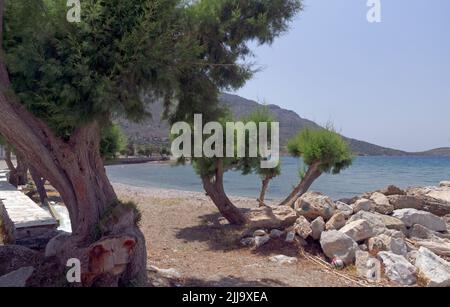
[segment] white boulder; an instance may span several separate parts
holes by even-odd
[[[346,264],[352,264],[355,258],[355,253],[358,249],[358,245],[352,238],[341,232],[334,230],[329,231],[324,231],[321,236],[320,242],[322,249],[324,253],[328,258],[332,259],[336,257],[342,260]]]
[[[301,238],[305,239],[309,237],[312,233],[311,225],[310,224],[307,219],[303,216],[300,216],[297,220],[294,225],[294,230]]]
[[[294,204],[294,208],[297,214],[305,217],[310,220],[313,220],[321,215],[325,220],[329,220],[333,215],[335,211],[335,205],[331,199],[327,196],[320,193],[314,192],[308,192],[301,196]]]
[[[404,240],[400,238],[396,238],[388,236],[384,234],[381,234],[368,240],[368,247],[369,251],[376,253],[382,251],[388,251],[399,255],[403,255],[403,256],[407,255],[408,249],[406,244]]]
[[[311,221],[311,226],[312,232],[311,237],[315,240],[319,240],[323,231],[325,230],[325,222],[323,218],[321,217],[317,217],[312,223]]]
[[[375,204],[374,209],[375,211],[379,213],[388,215],[392,213],[394,210],[394,206],[390,204],[389,199],[384,194],[377,192],[376,192],[372,194],[371,199],[374,203]]]
[[[450,287],[450,263],[444,260],[435,254],[425,247],[421,247],[418,252],[417,259],[416,257],[415,265],[418,269],[420,278],[424,280],[429,287]]]
[[[395,210],[393,214],[394,217],[400,219],[407,227],[411,227],[416,224],[421,225],[431,230],[441,232],[447,231],[447,227],[445,221],[441,218],[429,212],[419,210],[410,208],[406,208],[408,209],[403,209]]]
[[[365,220],[360,219],[349,223],[344,226],[344,227],[340,229],[341,232],[347,235],[353,239],[354,241],[359,242],[367,239],[373,236],[374,234],[373,230],[369,223]]]
[[[365,198],[364,198],[357,200],[353,205],[353,209],[354,213],[357,213],[361,211],[372,211],[374,207],[374,203],[370,200]]]
[[[325,230],[338,230],[342,228],[346,223],[346,216],[341,212],[336,212],[326,224],[325,228],[327,229]]]
[[[378,257],[382,262],[385,268],[385,274],[388,279],[402,285],[413,285],[417,282],[416,273],[416,268],[404,257],[400,255],[395,254],[391,252],[384,252],[379,252]]]

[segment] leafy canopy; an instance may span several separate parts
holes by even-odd
[[[256,173],[263,179],[269,177],[273,178],[281,174],[281,167],[280,163],[274,168],[261,168],[261,161],[263,158],[258,145],[258,156],[255,158],[247,157],[239,159],[237,163],[237,169],[241,171],[244,176],[251,173]],[[276,121],[272,114],[267,106],[262,106],[254,109],[251,113],[247,115],[242,117],[242,122],[247,123],[251,122],[255,123],[258,130],[258,136],[260,132],[260,123],[267,123],[267,137],[268,146],[270,147],[272,143],[272,127],[271,123]],[[246,142],[246,151],[247,153],[250,141],[249,136],[247,131]]]
[[[322,172],[330,172],[334,174],[338,174],[344,169],[350,166],[353,160],[353,155],[347,142],[337,133],[332,128],[320,129],[312,129],[306,128],[288,142],[288,150],[291,155],[295,157],[302,157],[305,164],[310,166],[315,163],[320,163],[319,167]]]
[[[94,119],[108,120],[113,112],[137,121],[146,115],[143,94],[169,99],[172,95],[176,84],[176,77],[186,58],[192,58],[196,53],[197,44],[193,43],[191,37],[183,33],[185,29],[182,25],[184,13],[177,0],[152,1],[148,0],[125,1],[121,0],[83,0],[82,5],[82,21],[78,23],[69,23],[66,19],[67,8],[65,0],[16,0],[7,2],[5,18],[4,48],[6,52],[6,59],[15,92],[28,109],[43,120],[62,137],[69,137],[74,128]]]
[[[61,137],[68,139],[75,128],[93,120],[108,121],[114,113],[136,121],[148,115],[145,106],[148,101],[162,98],[166,105],[165,115],[172,121],[191,119],[194,113],[203,113],[205,120],[218,119],[223,112],[217,105],[219,90],[241,87],[254,71],[246,59],[252,55],[247,44],[253,40],[261,44],[270,43],[287,29],[288,23],[301,8],[301,0],[135,0],[131,1],[115,0],[83,0],[81,23],[68,23],[66,19],[67,8],[65,0],[15,0],[6,2],[4,44],[7,64],[13,85],[13,90],[30,111],[42,119]]]

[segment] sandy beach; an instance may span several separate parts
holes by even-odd
[[[122,200],[131,200],[137,203],[142,213],[141,227],[147,239],[148,263],[161,269],[174,269],[181,274],[181,286],[354,286],[356,285],[301,257],[298,253],[298,247],[276,240],[257,250],[251,250],[240,245],[240,232],[226,223],[220,216],[216,208],[203,193],[189,192],[163,189],[134,187],[121,184],[114,184],[114,188]],[[270,262],[269,257],[281,254],[299,258],[298,264],[282,265]],[[257,205],[256,201],[236,196],[233,200],[240,208],[250,208]]]

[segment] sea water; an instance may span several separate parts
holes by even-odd
[[[374,157],[357,157],[352,166],[338,175],[324,174],[312,186],[311,190],[322,192],[336,199],[351,197],[370,191],[377,190],[392,184],[402,188],[413,186],[437,186],[441,180],[450,180],[450,157],[431,157],[401,156],[397,157],[378,156]],[[174,189],[190,191],[203,191],[201,182],[198,176],[190,165],[176,166],[164,163],[154,164],[147,164],[107,166],[108,175],[112,182],[121,183],[141,187],[152,187]],[[280,199],[287,196],[291,192],[294,185],[298,184],[299,178],[299,172],[304,164],[298,159],[284,156],[281,161],[282,173],[279,177],[271,181],[266,199]],[[226,173],[224,180],[225,189],[231,195],[258,198],[262,180],[256,175],[243,176],[239,172],[231,171]]]

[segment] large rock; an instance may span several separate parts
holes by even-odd
[[[388,196],[389,201],[393,206],[395,210],[402,209],[411,208],[420,210],[424,207],[424,203],[421,199],[414,196],[402,195],[391,195],[393,196]]]
[[[415,264],[419,272],[419,277],[425,282],[427,286],[432,287],[450,287],[450,263],[442,259],[426,248],[421,247],[418,253]]]
[[[293,225],[297,219],[297,215],[293,209],[287,206],[279,206],[274,208],[265,206],[263,207],[251,210],[247,215],[248,219],[248,223],[247,227],[252,230],[263,229],[284,229],[289,227]]]
[[[30,278],[34,271],[34,269],[31,265],[27,267],[23,267],[19,269],[2,276],[0,276],[0,288],[7,287],[25,287],[27,284],[28,279]]]
[[[450,188],[450,181],[441,181],[440,183],[440,187],[449,188]]]
[[[373,211],[374,209],[375,204],[370,200],[365,198],[360,198],[362,199],[358,199],[352,206],[354,213],[357,213],[361,211]]]
[[[353,208],[349,205],[343,202],[339,201],[335,202],[335,204],[337,211],[338,211],[345,215],[347,218],[351,216],[354,212],[353,213]]]
[[[418,199],[423,203],[422,207],[417,209],[429,212],[441,217],[450,214],[450,190],[447,188],[412,188],[407,191],[407,196],[412,196]]]
[[[400,220],[394,217],[377,213],[368,212],[364,211],[360,211],[351,217],[347,223],[362,219],[368,221],[375,234],[379,234],[385,232],[385,229],[392,229],[400,231],[406,231],[405,224]]]
[[[297,220],[294,225],[294,230],[301,238],[305,239],[309,237],[312,233],[311,225],[310,224],[307,219],[303,216],[300,216]]]
[[[326,230],[338,230],[342,228],[346,223],[346,216],[341,212],[336,212],[326,224]]]
[[[379,265],[379,261],[375,258],[371,256],[369,252],[358,250],[355,255],[356,259],[355,265],[357,273],[359,277],[364,278],[370,281],[377,281],[380,277]]]
[[[390,204],[389,200],[384,194],[377,192],[376,192],[372,194],[371,199],[374,203],[375,204],[374,209],[376,212],[389,215],[390,214],[394,211],[394,206]]]
[[[408,237],[412,238],[423,239],[439,240],[442,239],[450,239],[450,234],[446,233],[442,233],[434,231],[431,230],[421,225],[417,224],[415,224],[410,228],[408,233]]]
[[[4,246],[0,246],[0,275],[4,275],[16,270],[20,269],[22,267],[31,266],[35,266],[41,260],[41,256],[36,252],[32,250],[25,247],[13,245],[6,245]]]
[[[294,205],[294,208],[298,215],[301,215],[305,217],[310,220],[313,220],[320,216],[324,218],[327,222],[333,215],[335,211],[335,206],[332,200],[327,196],[320,193],[314,192],[307,192],[297,200]]]
[[[360,219],[362,220],[357,220],[349,223],[339,230],[343,233],[347,235],[357,242],[363,241],[373,236],[374,234],[373,230],[369,223],[365,220]]]
[[[47,244],[45,248],[45,257],[50,257],[58,255],[64,247],[64,242],[65,242],[70,238],[71,234],[64,232],[63,232],[58,235],[52,238]]]
[[[355,258],[355,253],[358,248],[357,243],[350,237],[339,231],[332,230],[330,231],[324,231],[321,236],[320,242],[322,249],[324,253],[328,258],[332,259],[336,257],[342,260],[346,264],[352,264]]]
[[[416,209],[400,209],[394,211],[393,216],[399,219],[404,222],[407,227],[411,227],[416,224],[418,224],[427,227],[428,229],[440,232],[443,231],[447,231],[447,227],[445,221],[441,218],[431,213],[425,211],[421,211]]]
[[[415,245],[419,247],[424,247],[428,249],[434,253],[441,256],[450,257],[450,241],[441,239],[439,240],[419,240],[415,241]]]
[[[406,195],[406,192],[403,190],[393,185],[391,185],[386,188],[379,191],[378,192],[386,196],[397,195]]]
[[[379,259],[382,261],[385,268],[385,274],[388,279],[402,285],[413,285],[417,282],[416,273],[416,268],[404,257],[400,255],[395,254],[391,252],[380,252],[378,255]]]
[[[311,223],[311,227],[312,231],[311,237],[315,240],[319,240],[323,231],[325,230],[325,222],[322,217],[318,217]]]
[[[381,234],[368,240],[368,245],[369,251],[373,253],[377,253],[381,251],[387,251],[391,252],[395,254],[406,256],[408,251],[407,245],[403,239],[399,238],[395,238],[388,236],[384,234]]]

